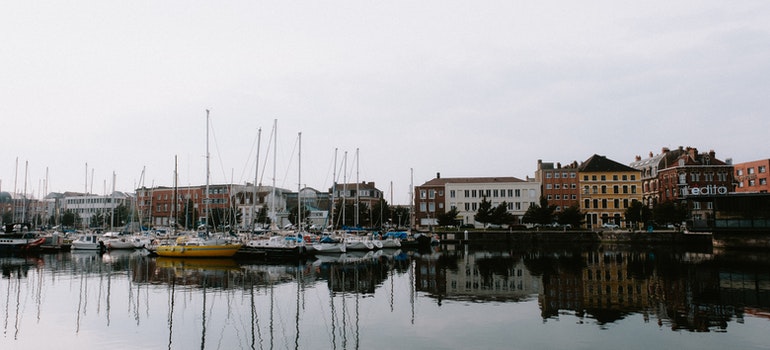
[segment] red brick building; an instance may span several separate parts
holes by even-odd
[[[563,167],[560,163],[541,162],[543,161],[538,159],[537,169],[535,175],[535,180],[541,184],[541,192],[548,202],[549,205],[555,205],[557,212],[561,211],[571,206],[579,206],[579,197],[580,193],[579,188],[578,165],[576,161]]]
[[[770,189],[770,185],[768,185],[768,169],[770,169],[770,159],[764,159],[736,164],[735,163],[734,168],[735,192],[746,193],[768,193]]]

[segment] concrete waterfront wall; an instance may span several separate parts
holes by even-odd
[[[447,232],[437,232],[442,242],[458,244],[531,244],[557,245],[572,244],[588,244],[613,243],[617,244],[672,245],[705,246],[712,246],[712,235],[707,233],[688,233],[664,231],[660,232],[597,231],[489,231],[473,230],[475,231]]]

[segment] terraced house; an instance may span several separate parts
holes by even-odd
[[[585,224],[587,228],[595,228],[604,225],[616,225],[622,227],[627,227],[625,220],[625,211],[633,202],[642,200],[641,183],[641,171],[595,154],[585,161],[578,167],[580,195],[580,209],[585,215]]]

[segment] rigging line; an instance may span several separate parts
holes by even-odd
[[[223,160],[221,154],[213,124],[210,119],[210,125],[211,132],[214,142],[215,149],[219,162],[220,168],[222,172],[223,176],[223,180],[228,178],[225,171],[223,164]]]
[[[331,177],[333,178],[333,171],[335,167],[333,156],[330,160],[329,167],[328,165],[326,176],[323,183],[325,188],[326,187],[327,187],[328,181],[330,177],[330,175],[332,175]],[[334,180],[336,180],[332,179],[332,185],[328,186],[328,187],[332,187],[334,182]]]
[[[258,140],[259,135],[258,133],[255,137],[253,142],[249,153],[247,159],[247,161],[242,170],[241,177],[239,180],[239,183],[243,183],[244,181],[246,169],[249,169],[249,171],[253,168],[251,165],[252,156],[254,153]]]
[[[299,141],[299,134],[295,140],[294,146],[290,155],[289,164],[290,165],[286,167],[286,172],[283,178],[283,182],[282,182],[281,186],[283,189],[286,185],[286,182],[289,176],[289,170],[291,170],[291,164],[293,164],[293,160],[297,150],[297,148]]]
[[[276,132],[276,128],[274,126],[271,131],[270,136],[267,143],[267,149],[265,152],[266,155],[270,154],[271,152],[272,147],[273,143],[272,141]],[[259,177],[259,184],[263,183],[265,172],[267,168],[267,164],[270,157],[266,156],[264,160],[263,161],[262,169],[261,173]]]

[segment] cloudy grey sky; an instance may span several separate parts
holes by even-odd
[[[411,168],[416,186],[440,173],[445,177],[484,176],[533,176],[538,159],[566,163],[600,154],[625,164],[664,147],[691,146],[740,162],[770,157],[766,139],[770,124],[770,1],[393,1],[19,1],[0,4],[0,107],[2,138],[0,157],[1,190],[22,192],[26,168],[28,194],[40,195],[48,168],[49,191],[103,191],[112,187],[112,172],[116,172],[116,189],[131,192],[144,176],[144,186],[173,185],[174,156],[179,156],[179,185],[205,184],[206,108],[211,110],[211,183],[253,182],[257,132],[262,127],[261,160],[269,158],[263,182],[270,184],[274,165],[277,185],[296,190],[298,179],[296,148],[297,132],[302,132],[302,183],[321,190],[331,187],[335,147],[340,168],[344,151],[348,151],[347,179],[356,179],[355,150],[360,149],[358,179],[377,183],[396,204],[407,203]],[[274,118],[278,120],[277,165],[265,154]]]

